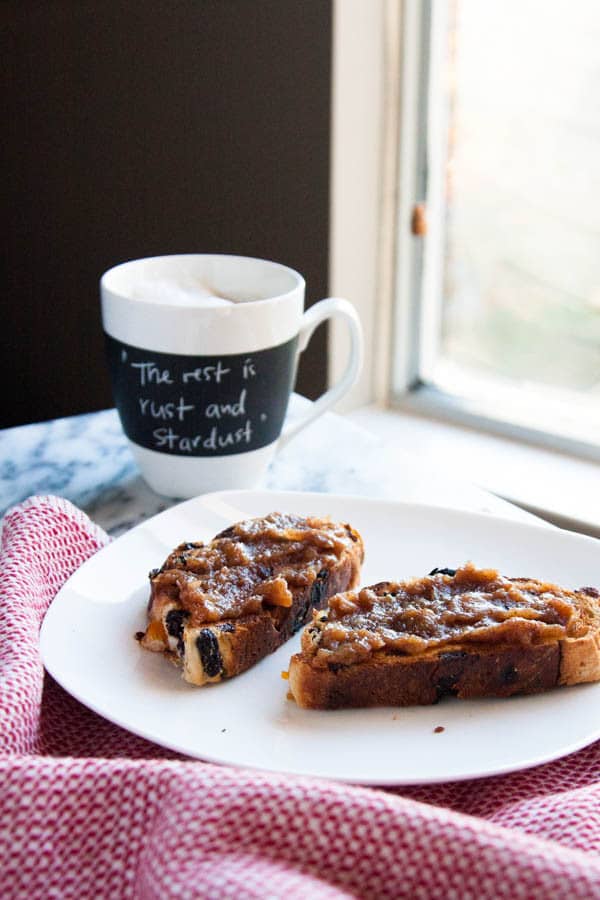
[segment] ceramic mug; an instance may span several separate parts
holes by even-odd
[[[140,259],[117,265],[102,276],[100,286],[103,325],[114,396],[121,422],[143,477],[156,492],[172,497],[188,498],[207,491],[257,486],[277,448],[338,401],[356,381],[362,361],[362,332],[356,312],[348,301],[337,298],[323,299],[304,312],[305,281],[299,273],[279,263],[242,256],[189,254]],[[289,398],[294,385],[299,357],[319,323],[335,317],[345,320],[351,340],[347,368],[338,382],[323,394],[300,420],[284,425]]]

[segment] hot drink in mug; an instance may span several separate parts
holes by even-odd
[[[255,258],[223,255],[175,255],[136,260],[116,266],[105,273],[100,282],[102,316],[115,401],[124,430],[144,478],[156,492],[173,497],[190,497],[207,491],[257,486],[277,448],[337,401],[353,385],[362,364],[362,339],[359,319],[350,303],[338,298],[325,298],[304,312],[305,281],[299,273],[281,264]],[[291,426],[283,425],[299,359],[317,325],[334,316],[345,320],[351,337],[350,359],[342,379],[315,402],[310,411]]]

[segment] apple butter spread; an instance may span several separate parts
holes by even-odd
[[[294,516],[274,513],[262,518],[241,522],[222,532],[209,543],[184,543],[173,550],[159,571],[151,573],[152,599],[166,598],[176,601],[179,607],[189,614],[189,624],[193,626],[259,612],[266,605],[291,607],[293,588],[310,586],[321,573],[321,578],[337,563],[342,553],[357,544],[359,537],[349,525],[332,523],[329,519]]]
[[[378,651],[405,656],[417,656],[451,644],[536,645],[584,635],[587,627],[578,614],[578,593],[539,580],[503,577],[495,570],[478,568],[469,563],[456,570],[435,570],[433,575],[399,582],[385,582],[357,591],[338,594],[330,599],[327,610],[314,615],[313,623],[304,631],[302,642],[303,653],[311,657],[313,666],[352,665],[365,661]]]

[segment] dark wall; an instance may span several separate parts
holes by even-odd
[[[99,319],[98,278],[106,268],[130,258],[175,252],[230,252],[266,257],[296,267],[307,278],[309,303],[327,294],[331,0],[65,0],[3,0],[0,13],[6,45],[4,55],[4,183],[7,194],[2,312],[3,351],[0,355],[4,392],[0,427],[112,406]],[[326,336],[321,329],[304,355],[297,389],[311,397],[320,392],[325,384]]]

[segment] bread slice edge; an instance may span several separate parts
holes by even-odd
[[[367,661],[352,665],[334,665],[329,668],[318,668],[312,664],[312,658],[302,653],[292,656],[289,668],[289,687],[291,696],[301,708],[329,709],[386,706],[430,705],[449,694],[465,699],[480,697],[506,697],[515,695],[540,693],[561,686],[600,681],[600,632],[596,631],[581,637],[531,645],[448,645],[431,652],[414,657],[377,652]]]

